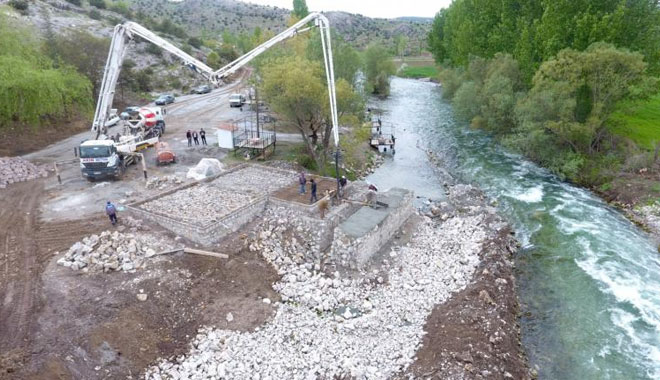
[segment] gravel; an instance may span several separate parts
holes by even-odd
[[[479,253],[489,231],[483,224],[486,215],[480,213],[450,217],[442,221],[425,217],[407,245],[392,248],[380,269],[387,273],[386,280],[374,273],[364,273],[360,276],[346,277],[337,272],[327,274],[321,270],[322,255],[317,251],[319,237],[307,220],[271,209],[253,239],[247,242],[251,249],[260,251],[283,277],[273,287],[280,293],[283,303],[273,303],[277,310],[273,320],[252,332],[238,332],[209,327],[202,328],[191,344],[189,354],[161,361],[147,370],[145,379],[251,378],[270,379],[308,379],[345,377],[379,379],[388,378],[406,369],[413,360],[424,334],[423,326],[434,305],[444,302],[452,293],[465,287],[470,281],[479,261]],[[300,240],[301,235],[309,238]]]
[[[258,197],[254,194],[244,193],[229,190],[225,190],[206,184],[199,184],[150,201],[139,206],[145,210],[166,215],[171,215],[179,219],[198,226],[203,226],[213,222],[235,210],[250,203]]]
[[[156,177],[152,177],[146,181],[146,189],[154,189],[163,190],[169,187],[179,185],[183,183],[183,180],[175,175],[168,175],[170,176]]]
[[[294,172],[289,173],[254,165],[250,165],[224,175],[208,183],[203,183],[183,189],[145,203],[140,206],[144,210],[174,217],[185,222],[200,226],[205,226],[252,202],[268,193],[292,184],[296,177]],[[165,185],[157,181],[155,185],[160,188]],[[168,183],[178,181],[167,177]]]
[[[4,188],[9,184],[30,180],[43,177],[47,177],[48,171],[45,165],[36,165],[20,157],[0,157],[0,188]]]
[[[223,175],[211,182],[212,185],[220,188],[238,191],[249,191],[261,193],[271,193],[285,186],[291,185],[296,179],[297,175],[293,172],[288,173],[283,171],[270,169],[269,168],[256,165],[251,165]]]

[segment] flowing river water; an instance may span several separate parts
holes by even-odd
[[[396,78],[392,80],[391,96],[387,100],[374,102],[373,105],[384,110],[383,122],[396,124],[397,147],[396,155],[387,159],[368,179],[382,189],[396,186],[411,188],[418,195],[430,198],[443,198],[443,179],[437,176],[423,149],[430,149],[440,158],[446,170],[459,181],[475,184],[495,200],[500,211],[513,226],[522,245],[515,258],[517,282],[522,311],[522,341],[532,367],[537,368],[540,379],[660,379],[660,257],[657,249],[645,233],[637,228],[618,212],[590,192],[563,182],[522,157],[509,153],[486,135],[454,120],[451,106],[442,100],[440,87],[434,84]]]

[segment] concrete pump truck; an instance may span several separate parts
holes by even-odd
[[[143,107],[127,116],[120,123],[121,131],[114,139],[107,135],[107,121],[111,114],[116,85],[126,53],[130,43],[136,36],[156,45],[181,59],[185,65],[209,79],[214,71],[205,64],[186,53],[154,33],[134,22],[126,22],[115,27],[105,68],[95,112],[92,128],[94,135],[93,139],[85,141],[79,146],[80,165],[83,177],[92,180],[108,177],[120,178],[128,164],[135,162],[137,157],[136,152],[156,143],[165,130],[165,124],[161,107]]]
[[[180,58],[186,66],[199,73],[214,85],[219,85],[224,78],[231,75],[265,51],[277,44],[315,27],[319,27],[322,47],[329,99],[330,119],[334,139],[337,182],[337,193],[339,193],[339,141],[334,72],[331,43],[330,23],[322,13],[313,12],[287,29],[216,71],[176,47],[147,29],[133,22],[126,22],[115,27],[95,114],[92,131],[96,133],[95,139],[83,142],[80,147],[81,167],[83,176],[91,180],[108,175],[119,177],[127,165],[136,159],[135,152],[143,147],[155,144],[165,129],[157,126],[160,112],[160,108],[143,108],[131,119],[124,123],[123,134],[114,140],[106,136],[107,130],[106,123],[110,113],[116,85],[129,42],[137,36],[162,48]]]

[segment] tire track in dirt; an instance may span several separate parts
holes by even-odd
[[[0,288],[4,289],[0,311],[0,352],[4,353],[14,349],[19,349],[29,344],[29,336],[30,326],[33,320],[33,310],[36,306],[40,271],[38,247],[34,238],[39,199],[43,191],[43,181],[31,181],[12,185],[3,191],[0,200],[0,241],[4,242],[3,251],[1,257],[3,270],[0,279]]]
[[[44,193],[44,180],[13,184],[0,193],[0,377],[19,369],[28,358],[34,347],[34,334],[38,327],[37,322],[42,304],[42,274],[46,265],[52,258],[52,253],[68,249],[72,244],[83,236],[98,232],[103,219],[100,213],[99,218],[53,223],[42,223],[38,220],[39,204]]]

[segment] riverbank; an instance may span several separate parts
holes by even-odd
[[[516,291],[513,258],[519,246],[509,225],[502,219],[483,193],[472,186],[457,185],[447,188],[447,201],[431,207],[431,213],[435,218],[446,219],[479,216],[484,217],[481,223],[488,232],[479,254],[480,263],[475,270],[471,282],[462,290],[456,293],[447,302],[435,306],[425,325],[426,336],[412,366],[408,369],[408,373],[416,378],[469,379],[499,378],[504,379],[529,379],[537,376],[530,369],[521,344],[519,313],[520,308]]]
[[[429,207],[430,216],[422,214],[413,216],[385,247],[360,269],[344,267],[334,255],[320,261],[313,225],[280,206],[269,208],[254,229],[246,233],[246,247],[262,255],[280,276],[272,285],[277,294],[264,301],[273,307],[274,313],[267,321],[253,330],[239,332],[222,323],[201,328],[185,355],[161,359],[147,370],[145,378],[201,378],[211,376],[242,378],[258,375],[292,379],[353,377],[358,379],[417,378],[505,378],[530,379],[520,343],[512,259],[515,243],[509,228],[481,192],[466,184],[447,187],[447,199]],[[228,322],[244,316],[235,314],[227,315]]]
[[[619,210],[631,221],[647,232],[656,245],[660,247],[660,182],[658,182],[658,173],[656,169],[652,168],[650,169],[646,168],[637,173],[625,173],[612,182],[605,189],[601,188],[589,189],[611,205]]]

